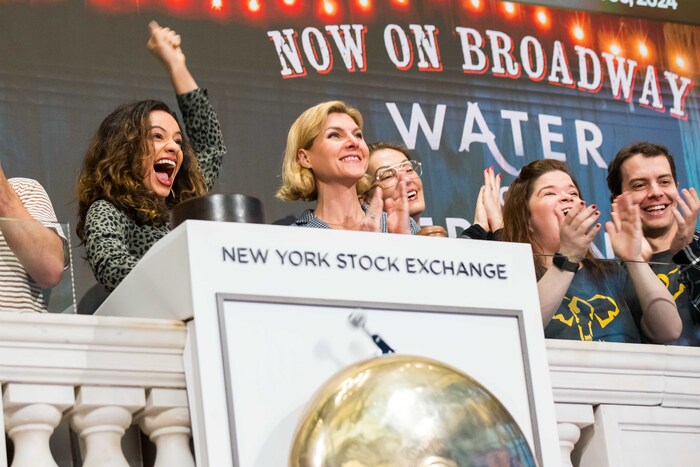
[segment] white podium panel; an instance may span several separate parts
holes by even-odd
[[[434,307],[429,310],[408,307],[388,308],[384,305],[355,302],[345,304],[334,302],[302,304],[290,299],[277,303],[265,298],[223,295],[221,299],[220,315],[232,442],[236,448],[234,464],[261,467],[286,464],[295,428],[310,398],[327,379],[342,368],[381,353],[366,335],[348,324],[348,314],[360,309],[367,316],[369,329],[378,334],[399,353],[424,356],[448,363],[468,374],[487,388],[509,409],[531,446],[536,446],[532,438],[540,430],[532,423],[538,418],[531,403],[532,392],[520,313],[502,311],[484,315],[478,310]],[[489,347],[498,351],[483,354]]]
[[[518,422],[540,465],[560,465],[558,440],[534,273],[529,245],[272,226],[187,221],[154,246],[97,312],[101,314],[190,319],[186,360],[188,387],[198,465],[256,467],[285,465],[297,418],[318,387],[337,370],[378,353],[369,338],[348,325],[348,313],[360,307],[368,317],[367,327],[380,335],[399,352],[437,359],[468,373],[498,397]]]

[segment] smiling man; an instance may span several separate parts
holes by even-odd
[[[683,324],[682,334],[675,344],[700,346],[700,234],[695,230],[700,209],[700,199],[694,189],[684,189],[679,193],[674,160],[665,147],[647,142],[641,142],[626,146],[619,151],[609,166],[607,181],[613,199],[624,192],[631,194],[634,203],[639,205],[644,235],[647,242],[645,258],[649,259],[652,269],[667,287],[675,299]]]

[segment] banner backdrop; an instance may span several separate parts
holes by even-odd
[[[264,200],[267,220],[290,223],[307,205],[274,201],[288,127],[305,108],[325,100],[342,99],[359,109],[364,116],[366,139],[405,143],[424,164],[423,180],[427,203],[423,224],[442,224],[453,236],[470,223],[484,168],[492,166],[503,175],[503,186],[509,185],[524,164],[543,157],[566,161],[576,173],[586,200],[600,205],[604,220],[609,218],[609,196],[605,180],[607,165],[619,148],[633,141],[648,140],[666,145],[676,157],[680,186],[700,186],[700,115],[697,83],[700,60],[700,26],[507,2],[476,0],[344,0],[94,0],[0,1],[0,160],[7,175],[35,177],[47,187],[61,220],[75,223],[74,183],[90,137],[106,114],[125,101],[157,97],[175,105],[166,76],[146,50],[147,22],[153,18],[181,33],[189,66],[201,86],[207,88],[220,117],[229,151],[216,192],[243,192]],[[689,1],[657,0],[651,8],[687,12],[685,23],[697,22],[696,9]],[[79,293],[93,280],[85,269],[79,276]],[[606,254],[605,238],[601,235],[596,244]]]

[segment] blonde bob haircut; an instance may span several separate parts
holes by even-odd
[[[284,201],[294,201],[298,200],[313,201],[317,199],[318,195],[315,178],[312,170],[304,167],[299,162],[298,153],[301,148],[307,150],[311,148],[315,139],[320,133],[327,118],[330,114],[337,113],[348,114],[361,129],[363,125],[363,120],[359,111],[341,101],[327,101],[319,104],[304,111],[291,126],[288,134],[282,169],[282,185],[277,192],[275,197]],[[357,183],[356,189],[359,195],[369,190],[369,181],[363,176]]]

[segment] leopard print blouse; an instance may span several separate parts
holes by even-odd
[[[98,200],[91,205],[86,215],[85,228],[85,245],[88,261],[98,282],[111,292],[134,267],[151,246],[170,232],[170,226],[166,224],[155,224],[139,225],[122,211],[106,200]],[[208,99],[206,91],[202,89],[197,89],[188,93],[177,96],[178,104],[182,114],[186,131],[193,148],[197,154],[199,165],[208,187],[212,188],[218,177],[226,150],[217,116]]]

